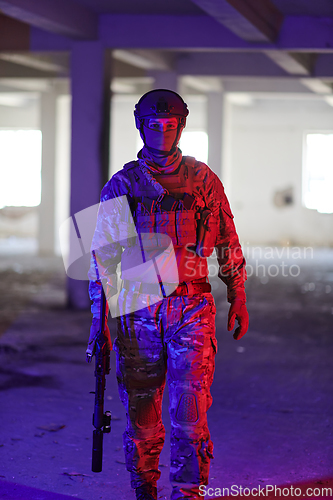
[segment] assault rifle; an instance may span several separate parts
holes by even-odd
[[[104,411],[104,395],[106,383],[106,376],[110,371],[110,352],[104,334],[105,325],[106,299],[103,287],[101,286],[100,324],[95,344],[95,373],[96,381],[95,398],[93,418],[93,425],[95,429],[93,433],[92,462],[92,472],[102,472],[103,450],[103,434],[111,432],[111,411]],[[87,361],[91,363],[92,355],[88,355]]]

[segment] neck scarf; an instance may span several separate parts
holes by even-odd
[[[171,156],[157,155],[150,152],[144,147],[138,154],[138,158],[144,161],[146,165],[152,172],[166,174],[174,172],[179,166],[182,160],[182,152],[178,147],[175,152]]]

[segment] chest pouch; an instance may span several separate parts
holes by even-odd
[[[176,211],[176,228],[177,246],[191,246],[195,245],[197,237],[196,233],[195,214],[194,210],[185,210],[181,211]]]
[[[166,248],[170,243],[170,238],[174,247],[181,247],[186,245],[195,246],[196,242],[196,236],[195,213],[193,210],[189,211],[183,210],[178,210],[174,211],[163,211],[159,213],[154,213],[150,215],[137,214],[137,229],[140,235],[144,249],[161,248]]]

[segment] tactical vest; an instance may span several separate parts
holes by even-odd
[[[153,177],[168,193],[161,198],[154,184],[144,174],[136,160],[124,165],[131,183],[134,217],[137,231],[145,249],[164,248],[169,245],[169,239],[164,236],[170,237],[174,247],[187,247],[193,249],[202,257],[210,256],[214,248],[216,231],[212,234],[214,241],[208,248],[203,238],[206,233],[200,223],[200,219],[204,222],[202,218],[203,212],[196,209],[197,201],[193,193],[194,169],[195,158],[186,156],[175,173],[165,174],[154,174]]]

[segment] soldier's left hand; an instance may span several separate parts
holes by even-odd
[[[95,345],[99,332],[100,322],[99,318],[93,318],[92,323],[90,330],[90,335],[86,352],[86,362],[90,363],[95,353]],[[104,336],[108,351],[112,351],[112,346],[110,333],[106,318],[105,325]]]
[[[228,317],[228,331],[233,330],[235,323],[236,318],[239,325],[236,329],[233,335],[234,339],[238,340],[244,336],[248,329],[249,323],[249,317],[246,305],[243,300],[235,298],[231,303],[229,310]]]

